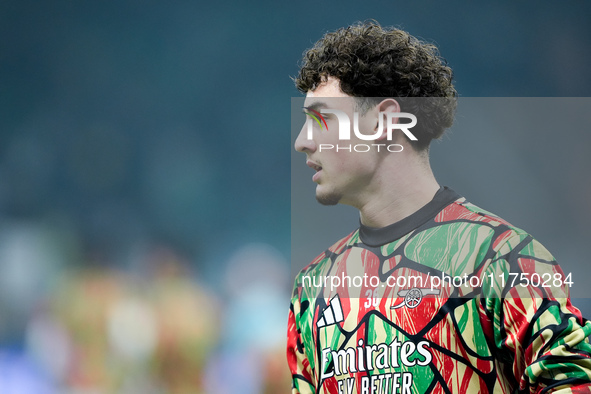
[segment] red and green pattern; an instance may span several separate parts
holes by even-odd
[[[528,234],[461,198],[447,206],[433,218],[402,237],[382,246],[372,247],[361,242],[358,230],[338,242],[319,256],[297,276],[294,289],[288,327],[288,361],[293,377],[293,393],[483,393],[544,392],[571,386],[567,392],[590,392],[591,370],[591,347],[586,339],[591,333],[591,326],[570,303],[567,278],[548,251]],[[442,274],[466,278],[478,277],[479,286],[469,286],[466,279],[461,285],[445,283],[433,292],[416,284],[396,285],[394,279],[401,277],[425,280]],[[335,275],[339,277],[370,276],[378,277],[380,282],[358,286],[343,285],[336,288],[314,286]],[[550,286],[514,281],[524,277],[552,278]]]

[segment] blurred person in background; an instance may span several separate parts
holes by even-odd
[[[208,371],[208,392],[219,394],[273,394],[283,392],[290,381],[289,371],[285,367],[285,338],[284,301],[289,297],[288,272],[286,261],[277,250],[268,244],[260,243],[250,243],[236,250],[230,258],[224,272],[225,311],[221,326],[219,346]]]
[[[156,246],[143,264],[151,267],[152,274],[144,278],[117,270],[101,268],[81,269],[65,274],[47,305],[30,320],[28,331],[28,347],[41,366],[51,373],[56,386],[64,393],[133,393],[176,394],[205,393],[205,373],[209,359],[217,343],[220,317],[220,303],[210,292],[187,276],[185,261],[169,248]]]

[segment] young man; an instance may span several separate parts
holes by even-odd
[[[287,355],[293,378],[293,393],[458,393],[569,392],[590,392],[591,375],[591,347],[585,338],[591,334],[591,326],[571,304],[567,292],[573,278],[564,274],[548,251],[531,236],[494,215],[479,208],[446,187],[440,187],[431,171],[428,154],[429,143],[451,126],[457,101],[450,68],[443,63],[435,48],[397,29],[385,29],[373,22],[351,26],[325,35],[306,55],[295,85],[306,94],[304,110],[310,117],[297,138],[295,148],[306,155],[306,164],[313,169],[317,200],[324,205],[347,204],[359,209],[361,226],[320,255],[296,277],[289,319]]]

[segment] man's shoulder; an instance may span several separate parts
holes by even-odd
[[[496,226],[504,226],[517,229],[507,221],[499,216],[470,202],[463,197],[461,197],[441,210],[435,218],[435,222],[460,221],[465,221],[477,223],[482,222],[480,223]]]
[[[445,222],[451,222],[455,221],[470,222],[476,224],[481,224],[485,226],[507,230],[517,236],[529,236],[527,232],[519,227],[515,226],[508,221],[496,214],[468,201],[463,196],[446,207],[436,216],[435,221],[440,223]]]
[[[356,229],[346,236],[340,239],[313,259],[312,261],[299,272],[298,276],[304,275],[316,270],[321,269],[326,265],[327,261],[329,261],[331,256],[339,255],[340,254],[347,249],[347,247],[359,242],[359,229]]]
[[[439,222],[461,222],[473,227],[471,230],[477,233],[487,233],[487,237],[477,237],[485,240],[497,255],[502,255],[510,253],[519,253],[521,256],[539,259],[540,258],[551,263],[555,263],[554,258],[548,250],[528,232],[519,227],[515,226],[496,214],[486,210],[461,198],[442,210],[435,220]],[[486,227],[488,231],[484,231],[478,228],[482,226]],[[466,231],[465,227],[462,231]]]

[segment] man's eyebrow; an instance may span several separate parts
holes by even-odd
[[[322,108],[328,108],[328,106],[326,103],[322,102],[314,102],[314,103],[307,106],[303,107],[304,110],[307,109],[318,111]]]

